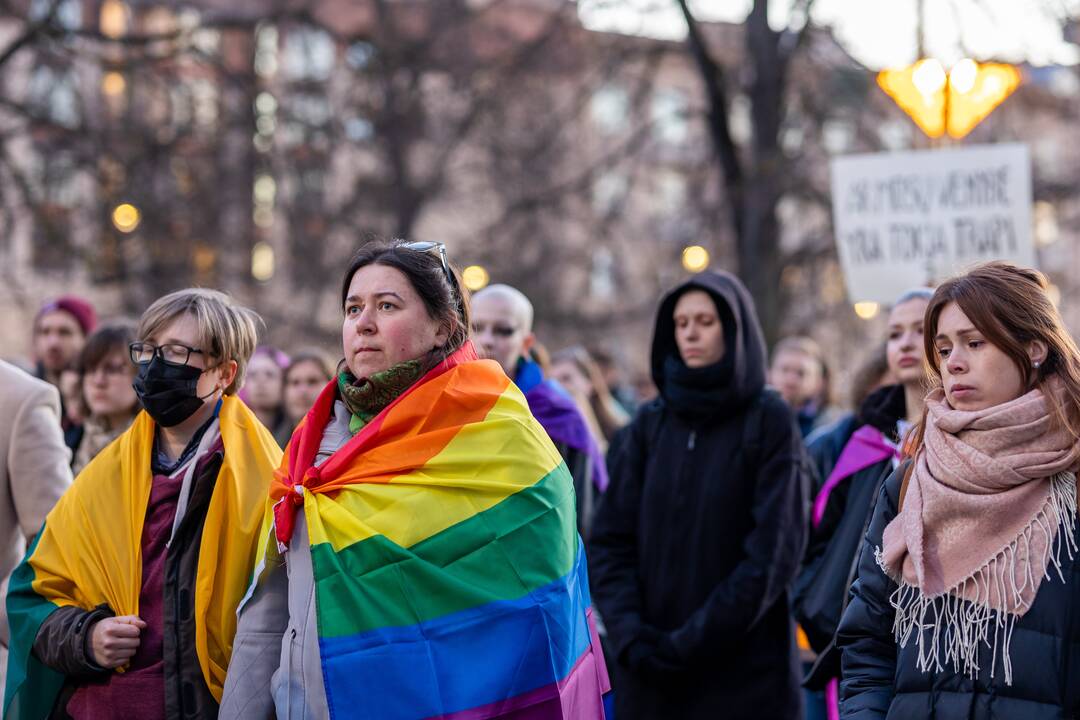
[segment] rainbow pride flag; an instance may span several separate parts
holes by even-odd
[[[336,396],[335,382],[328,385],[293,438],[271,489],[277,541],[285,547],[291,538],[296,512],[305,512],[312,551],[321,660],[331,717],[424,718],[603,719],[602,694],[610,689],[602,653],[592,624],[584,550],[576,531],[574,489],[568,470],[520,392],[494,362],[478,360],[469,343],[411,387],[317,469],[313,463]]]

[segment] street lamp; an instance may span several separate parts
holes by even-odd
[[[483,266],[477,265],[470,265],[462,270],[462,281],[466,288],[474,292],[480,290],[488,285],[490,278],[488,271]]]
[[[137,228],[141,221],[141,214],[137,207],[129,203],[122,203],[114,208],[112,215],[112,221],[117,230],[124,233],[131,233]]]
[[[265,282],[269,280],[273,277],[275,270],[275,254],[274,249],[268,242],[257,242],[252,249],[251,262],[251,273],[254,279],[261,282]]]
[[[941,62],[933,58],[924,58],[909,66],[881,71],[877,76],[878,84],[913,120],[925,134],[932,138],[939,138],[946,134],[955,139],[963,138],[1015,90],[1021,82],[1020,72],[1015,66],[1001,63],[978,63],[969,58],[958,61],[947,73]]]
[[[682,252],[682,265],[688,272],[697,273],[705,270],[708,266],[710,259],[707,249],[699,245],[692,245],[685,248]]]
[[[870,320],[877,316],[880,309],[879,303],[873,302],[858,302],[854,304],[854,310],[857,316],[864,320]]]

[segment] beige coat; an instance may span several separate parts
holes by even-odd
[[[60,423],[60,398],[54,387],[29,375],[13,365],[0,361],[0,597],[3,601],[0,605],[0,696],[2,696],[9,640],[6,606],[7,587],[11,574],[23,557],[27,543],[40,529],[48,513],[72,481],[69,450],[65,445]]]

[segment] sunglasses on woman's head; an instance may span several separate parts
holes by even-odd
[[[450,269],[448,262],[445,244],[440,242],[426,241],[416,241],[401,243],[400,247],[422,253],[427,253],[434,249],[437,249],[441,262],[442,268],[447,279],[451,286],[456,289],[456,281]]]
[[[438,251],[443,271],[452,291],[457,307],[458,315],[463,317],[463,302],[460,288],[448,262],[445,244],[441,242],[427,241],[400,242],[399,247],[422,253],[427,253],[434,249]]]

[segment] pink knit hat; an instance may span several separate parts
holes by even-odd
[[[97,325],[97,316],[93,306],[87,301],[74,295],[65,295],[44,304],[38,312],[35,318],[35,325],[45,314],[56,311],[63,311],[69,314],[76,320],[85,336],[90,334]]]

